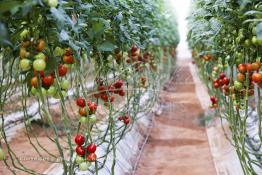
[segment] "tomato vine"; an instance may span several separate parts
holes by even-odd
[[[108,0],[93,1],[83,0],[79,1],[45,0],[30,1],[32,0],[12,1],[5,0],[0,2],[0,56],[2,63],[2,73],[0,77],[0,106],[2,139],[0,143],[0,158],[14,175],[18,170],[31,174],[42,174],[35,169],[26,168],[14,152],[6,134],[5,123],[6,109],[16,92],[21,93],[16,98],[21,101],[26,135],[32,147],[41,158],[45,153],[54,159],[61,158],[64,174],[75,174],[79,171],[89,171],[96,174],[104,167],[107,161],[112,161],[111,174],[115,174],[116,156],[116,146],[132,128],[139,118],[137,114],[148,112],[156,101],[163,83],[168,77],[173,67],[176,46],[179,40],[175,18],[166,6],[163,0]],[[57,147],[58,155],[45,148],[34,131],[28,109],[32,101],[38,103],[41,121],[49,127],[43,127],[46,137]],[[60,119],[55,118],[51,102],[56,100],[60,106],[55,109]],[[144,103],[140,102],[148,95],[151,99]],[[113,153],[113,160],[109,160],[109,153]],[[46,161],[55,163],[52,158]]]
[[[262,3],[258,0],[249,1],[244,0],[236,1],[232,0],[226,1],[217,0],[213,1],[205,1],[201,0],[194,3],[192,13],[189,18],[189,25],[190,29],[188,35],[188,40],[192,50],[192,54],[195,59],[200,71],[200,73],[213,96],[211,97],[212,107],[215,108],[220,117],[228,121],[232,136],[229,140],[235,148],[239,158],[242,167],[245,174],[257,174],[256,169],[257,167],[261,168],[261,154],[260,150],[254,147],[254,139],[261,146],[261,97],[260,90],[262,81],[261,66],[262,28]]]

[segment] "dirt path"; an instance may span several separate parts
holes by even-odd
[[[156,117],[153,126],[150,136],[142,154],[136,173],[136,175],[216,175],[216,173],[211,154],[205,128],[202,119],[204,112],[201,107],[198,99],[195,93],[195,86],[188,65],[191,64],[190,61],[179,61],[178,62],[177,70],[171,81],[167,83],[161,95],[161,102],[164,107],[161,115]]]

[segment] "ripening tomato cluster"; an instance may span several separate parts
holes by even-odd
[[[89,101],[87,104],[86,101],[84,98],[80,97],[76,99],[76,104],[79,108],[79,112],[78,110],[80,117],[81,115],[80,122],[81,123],[83,124],[88,122],[92,124],[96,122],[96,118],[95,114],[97,109],[97,104],[94,102]]]
[[[214,57],[210,54],[206,54],[208,55],[204,55],[202,58],[203,60],[208,62],[209,61]]]
[[[122,80],[118,80],[108,86],[104,85],[104,82],[98,79],[97,80],[96,82],[99,84],[97,89],[98,93],[95,93],[94,96],[103,100],[104,101],[104,105],[107,106],[110,104],[108,103],[112,104],[114,102],[115,98],[116,97],[112,95],[115,94],[117,94],[122,97],[125,96],[125,92],[123,88],[124,82]]]
[[[39,39],[37,40],[32,42],[29,40],[25,40],[21,41],[19,54],[20,58],[20,64],[19,64],[22,71],[27,71],[31,69],[31,59],[29,58],[33,58],[33,67],[35,71],[44,71],[46,68],[46,63],[48,59],[43,53],[42,53],[45,48],[45,42],[43,39]],[[31,49],[31,52],[28,50]]]
[[[88,169],[88,166],[83,166],[88,164],[86,163],[88,162],[92,162],[96,161],[97,157],[96,153],[97,146],[93,143],[85,144],[86,140],[86,138],[82,135],[80,134],[75,137],[75,142],[77,146],[75,150],[76,154],[77,154],[76,161],[76,162],[79,166],[80,170],[82,170],[84,171]]]
[[[246,80],[246,74],[247,72],[249,76],[248,77],[251,85],[252,82],[257,84],[261,89],[262,85],[262,74],[258,72],[261,66],[261,63],[258,61],[257,61],[253,63],[241,64],[238,65],[238,70],[239,72],[237,76],[237,81],[243,84]],[[243,86],[239,86],[241,87]],[[242,88],[238,88],[240,89]]]
[[[224,73],[220,73],[219,78],[213,81],[213,85],[215,89],[222,88],[220,89],[224,91],[222,92],[226,95],[230,94],[229,93],[229,87],[230,79],[227,77],[226,76]]]
[[[241,64],[238,65],[238,72],[236,80],[234,83],[234,90],[241,91],[243,92],[243,96],[245,94],[245,90],[247,87],[245,86],[248,86],[249,93],[248,91],[249,96],[255,95],[254,94],[254,84],[252,83],[256,83],[259,87],[262,87],[262,74],[258,72],[261,66],[261,62],[257,61],[253,63]],[[248,81],[248,84],[245,83]]]
[[[126,114],[117,118],[119,119],[117,120],[121,121],[126,125],[128,125],[130,121],[130,118],[128,114]]]
[[[215,96],[211,96],[210,99],[210,101],[212,102],[212,106],[211,104],[210,108],[217,108],[218,106],[218,100]]]
[[[141,52],[139,48],[135,45],[133,45],[130,51],[126,60],[126,63],[130,64],[134,64],[135,70],[139,72],[143,71],[144,69],[144,65],[145,63],[149,63],[150,67],[155,69],[156,68],[156,64],[155,63],[154,58],[151,53],[147,51],[143,54],[141,54]]]
[[[55,98],[59,98],[58,87],[55,83],[55,75],[54,70],[48,67],[49,63],[49,58],[45,55],[46,46],[46,42],[42,39],[38,39],[34,41],[30,41],[29,32],[30,31],[24,30],[21,34],[22,41],[21,41],[19,54],[20,58],[20,62],[19,66],[23,73],[32,73],[33,77],[31,79],[31,92],[35,95],[39,95],[39,87],[43,96],[47,94]],[[55,51],[57,56],[58,55],[64,56],[57,68],[58,75],[63,78],[67,74],[69,69],[69,65],[74,63],[73,51],[69,48],[64,50],[57,47]],[[61,92],[63,96],[66,96],[66,92],[70,87],[70,82],[67,80],[61,80],[60,83]]]

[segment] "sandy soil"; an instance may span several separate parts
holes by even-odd
[[[136,174],[137,175],[215,175],[216,173],[209,146],[206,131],[202,119],[204,112],[201,107],[195,93],[195,87],[188,66],[189,62],[183,62],[179,64],[178,69],[170,82],[166,84],[165,88],[161,95],[161,102],[164,107],[163,112],[160,116],[155,118],[154,125],[148,141],[143,152]]]

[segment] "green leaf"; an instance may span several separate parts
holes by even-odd
[[[22,3],[21,1],[17,1],[11,0],[12,1],[8,0],[3,0],[5,1],[1,1],[0,4],[1,9],[0,7],[0,13],[3,13],[9,11],[14,8],[18,6],[20,6],[21,2]]]
[[[107,41],[97,46],[97,49],[100,51],[113,51],[116,47],[113,43],[109,42],[108,43]]]
[[[103,30],[104,28],[104,23],[101,21],[94,23],[92,27],[94,32],[97,33]]]

